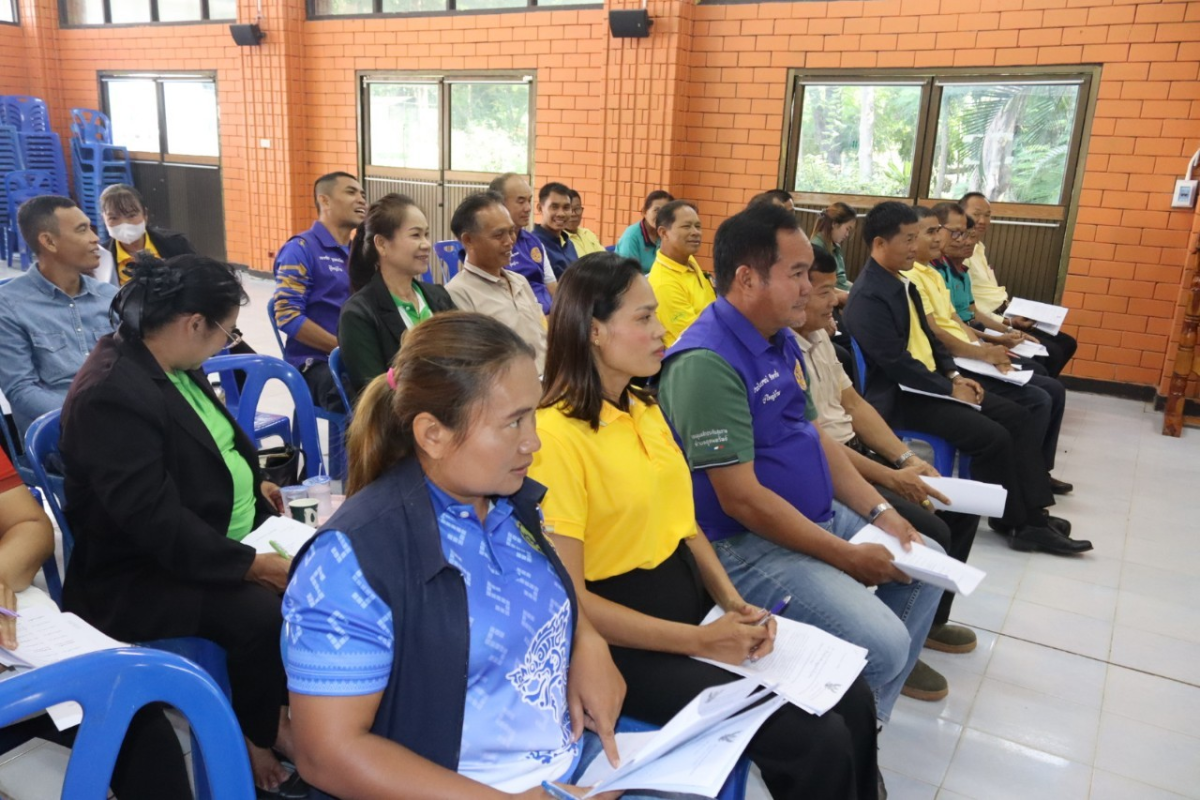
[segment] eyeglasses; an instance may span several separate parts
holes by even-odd
[[[226,330],[218,323],[213,323],[224,333],[227,338],[227,342],[226,347],[232,348],[241,342],[243,338],[242,332],[235,326],[231,332]]]
[[[951,238],[956,241],[961,240],[967,233],[967,229],[957,230],[950,229],[943,226],[941,227],[948,231]]]

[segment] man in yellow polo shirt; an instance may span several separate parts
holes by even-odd
[[[657,316],[666,330],[663,343],[669,348],[705,308],[717,299],[710,277],[700,267],[695,257],[701,245],[701,223],[696,207],[687,200],[675,200],[663,206],[657,213],[657,231],[660,238],[660,246],[648,279],[658,301]]]

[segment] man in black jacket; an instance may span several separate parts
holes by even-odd
[[[916,252],[919,220],[911,207],[899,202],[883,202],[870,211],[863,224],[863,236],[872,253],[851,292],[843,320],[863,351],[867,364],[865,397],[892,426],[926,432],[943,438],[972,458],[971,468],[974,478],[1004,486],[1008,494],[1003,518],[993,526],[1012,531],[1010,544],[1015,550],[1039,550],[1059,554],[1074,554],[1093,549],[1090,542],[1070,539],[1068,521],[1049,516],[1045,509],[1054,503],[1040,447],[1027,410],[1009,400],[984,391],[978,383],[958,373],[951,355],[929,329],[919,294],[900,273],[911,268]]]
[[[115,263],[115,282],[122,286],[131,278],[130,265],[137,254],[144,250],[164,260],[179,255],[197,253],[185,234],[148,225],[146,208],[142,195],[132,186],[125,184],[115,184],[105,188],[100,197],[101,210],[110,238],[106,246]]]

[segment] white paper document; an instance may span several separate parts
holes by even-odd
[[[636,790],[681,793],[703,797],[715,797],[753,736],[770,715],[785,703],[784,699],[763,689],[757,681],[745,679],[704,690],[659,731],[616,734],[621,763],[615,770],[602,753],[591,763],[577,784],[590,787],[588,797],[607,791]]]
[[[865,667],[867,659],[867,650],[838,638],[813,626],[776,616],[777,631],[772,652],[756,661],[733,665],[707,659],[698,659],[760,682],[799,707],[819,717],[836,704]],[[711,624],[724,613],[718,606],[713,608],[701,624]]]
[[[1042,344],[1030,341],[1022,341],[1013,347],[1009,348],[1010,352],[1018,356],[1026,358],[1034,358],[1048,355],[1048,349]]]
[[[269,518],[261,525],[241,540],[242,543],[253,547],[258,554],[269,554],[277,552],[271,543],[275,542],[292,558],[306,542],[316,533],[316,529],[289,517],[279,516]]]
[[[983,516],[1002,517],[1007,497],[1007,490],[1001,485],[963,479],[944,477],[935,478],[922,476],[921,479],[928,485],[950,499],[952,505],[948,506],[934,498],[929,497],[937,510],[947,510],[969,514],[977,514]]]
[[[38,604],[26,607],[19,604],[17,626],[18,647],[14,650],[0,649],[0,663],[25,669],[33,669],[92,652],[129,646],[105,635],[73,614],[63,614],[57,607]],[[64,703],[47,708],[47,712],[59,730],[65,730],[82,722],[82,709],[75,703]]]
[[[955,357],[954,362],[961,369],[976,374],[1019,385],[1026,385],[1031,379],[1034,372],[1015,368],[1009,372],[1003,372],[994,365],[982,360],[962,357]]]
[[[962,400],[951,395],[944,395],[916,389],[900,384],[899,387],[904,392],[941,399],[965,405],[977,410],[981,410],[981,405]]]
[[[1019,316],[1034,320],[1037,328],[1053,336],[1059,332],[1069,310],[1065,307],[1018,298],[1013,298],[1004,313],[1005,317]]]
[[[983,571],[931,549],[922,544],[914,544],[909,552],[904,550],[898,539],[876,527],[868,524],[849,540],[851,544],[881,544],[892,553],[896,567],[911,577],[937,587],[964,595],[970,595],[986,575]]]

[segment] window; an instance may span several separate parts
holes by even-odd
[[[440,162],[439,111],[440,86],[436,83],[380,83],[369,85],[370,125],[370,163],[378,166],[417,169],[438,169]]]
[[[232,21],[236,19],[236,0],[60,0],[60,18],[66,26],[117,24],[141,24],[191,22],[215,20]]]
[[[943,85],[928,197],[958,197],[968,191],[979,190],[997,202],[1056,205],[1061,202],[1079,102],[1079,83],[966,83]]]
[[[315,18],[334,16],[427,13],[463,11],[482,11],[571,6],[601,6],[597,0],[309,0],[309,16]]]
[[[464,83],[450,84],[450,142],[451,150],[450,169],[475,172],[527,171],[529,163],[529,85],[524,83]]]
[[[128,76],[102,76],[106,112],[112,122],[114,144],[126,147],[135,157],[164,159],[181,162],[216,163],[219,156],[218,114],[215,84],[211,77],[188,75],[171,76],[157,75],[132,75]]]
[[[807,84],[804,89],[798,160],[794,187],[796,191],[890,196],[907,193],[911,181],[923,85]]]
[[[16,0],[0,0],[0,23],[10,23],[15,24],[19,21]]]

